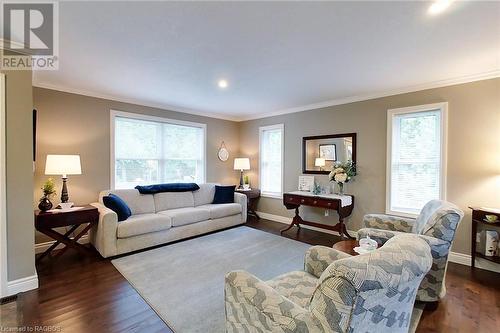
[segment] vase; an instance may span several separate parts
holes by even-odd
[[[339,188],[339,190],[337,194],[340,195],[344,195],[344,183],[338,182],[337,184]]]
[[[53,205],[50,200],[46,197],[45,196],[40,199],[40,201],[38,207],[41,211],[46,211],[50,210],[53,206]]]

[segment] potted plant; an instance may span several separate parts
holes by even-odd
[[[246,190],[250,189],[249,176],[247,175],[246,174],[243,178],[244,181],[243,188]]]
[[[338,194],[343,195],[344,193],[344,184],[348,182],[355,177],[357,173],[355,164],[351,160],[344,163],[340,162],[335,163],[332,170],[329,175],[330,181],[334,182],[338,185],[339,189]]]
[[[53,206],[52,201],[51,203],[50,198],[56,193],[55,189],[55,185],[53,180],[54,179],[50,178],[45,182],[44,182],[42,187],[41,187],[43,194],[42,199],[41,197],[39,203],[38,207],[41,211],[45,211],[50,210]]]

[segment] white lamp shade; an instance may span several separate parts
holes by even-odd
[[[250,170],[250,162],[249,158],[235,158],[234,161],[234,170]]]
[[[81,170],[80,155],[47,155],[46,161],[45,172],[46,175],[64,175],[62,176],[71,175],[78,175],[82,173]]]
[[[325,165],[326,163],[324,158],[316,158],[315,161],[315,166],[320,167],[326,166]]]

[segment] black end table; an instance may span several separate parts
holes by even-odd
[[[83,253],[88,253],[90,250],[86,247],[78,243],[78,240],[89,231],[92,227],[98,223],[99,217],[99,213],[97,208],[89,205],[76,210],[52,212],[42,212],[38,210],[35,211],[35,228],[42,233],[54,239],[56,242],[53,244],[43,253],[36,259],[37,262],[49,254],[61,243],[67,245],[57,253],[56,257],[60,256],[67,251],[68,247]],[[73,239],[69,237],[79,226],[85,224],[87,224],[84,229],[77,234]],[[64,235],[54,230],[55,228],[72,226]]]
[[[260,218],[256,212],[255,209],[261,193],[260,189],[256,189],[242,190],[236,189],[237,192],[243,194],[247,196],[247,216],[253,216],[257,218],[257,219],[261,219]]]

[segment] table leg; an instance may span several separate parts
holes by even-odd
[[[291,223],[288,227],[281,230],[280,229],[280,233],[281,233],[285,232],[289,230],[295,225],[297,226],[300,231],[300,221],[302,220],[299,214],[299,207],[296,207],[295,210],[295,215]]]
[[[57,240],[54,243],[36,259],[36,261],[39,261],[47,255],[51,253],[60,243],[61,245],[61,241]],[[78,228],[78,225],[73,225],[63,236],[63,237],[68,238],[68,236]]]
[[[71,247],[81,252],[86,252],[90,251],[88,248],[78,243],[78,240],[84,235],[88,232],[93,225],[94,224],[90,223],[78,234],[77,234],[71,242],[74,246]],[[60,256],[66,252],[68,248],[68,246],[66,246],[66,247],[60,250],[55,256],[55,257],[59,257]]]
[[[472,222],[471,241],[471,266],[474,270],[475,266],[476,248],[476,244],[477,224],[473,218]]]

